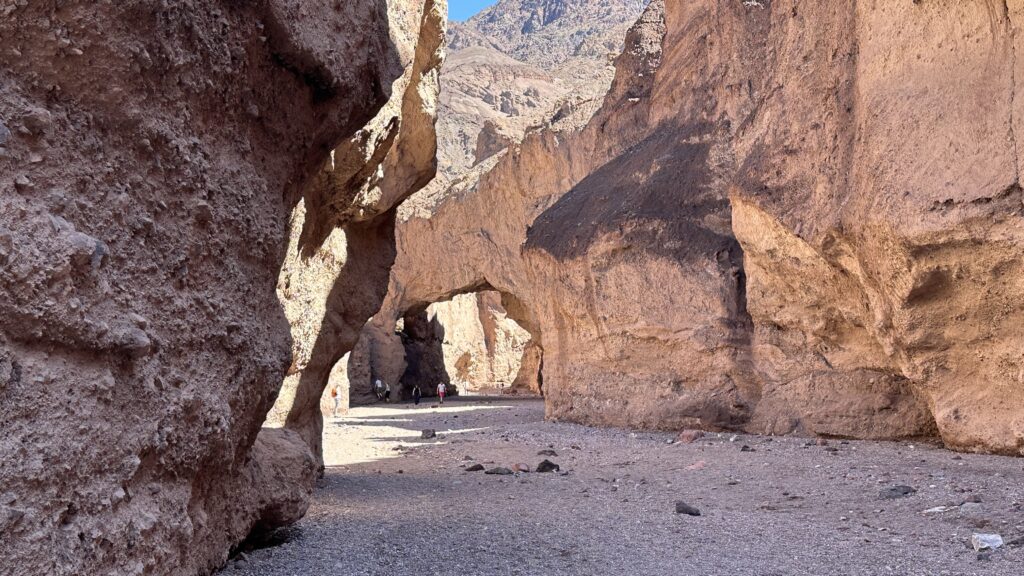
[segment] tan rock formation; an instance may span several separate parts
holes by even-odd
[[[405,87],[435,83],[425,63],[440,41],[444,2],[349,2],[274,0],[252,3],[187,0],[179,2],[83,3],[5,2],[0,8],[0,462],[0,573],[29,575],[130,574],[202,574],[214,569],[250,530],[284,524],[302,516],[317,468],[316,455],[294,430],[260,430],[289,365],[288,320],[274,292],[288,239],[289,215],[297,205],[316,218],[302,246],[314,255],[338,225],[351,231],[345,268],[371,269],[383,281],[390,263],[392,207],[424,177],[430,106],[404,94]],[[384,291],[366,273],[359,291],[349,291],[344,312],[325,307],[329,325],[362,325]],[[398,122],[419,127],[421,141],[373,120],[394,99],[408,104]],[[352,169],[347,188],[322,186],[332,147],[361,137],[351,154],[335,151],[333,176]],[[378,157],[404,141],[407,164]],[[403,80],[412,69],[424,72],[418,81]]]
[[[501,304],[500,295],[494,292],[458,295],[448,302],[435,303],[426,309],[427,315],[435,321],[442,336],[442,352],[445,372],[460,393],[497,392],[511,387],[518,375],[526,347],[530,340],[529,334],[510,319]],[[415,380],[406,383],[411,385]]]
[[[653,4],[630,34],[605,105],[581,131],[533,133],[480,176],[461,182],[430,218],[411,218],[396,230],[399,249],[384,306],[370,325],[392,326],[406,311],[484,288],[497,290],[543,352],[543,384],[549,416],[590,423],[652,427],[689,426],[879,438],[940,434],[951,448],[1024,454],[1024,375],[1015,344],[1022,342],[1021,197],[1014,126],[1020,115],[1014,53],[1021,10],[1017,3],[749,2],[708,0]]]
[[[539,373],[540,363],[539,349],[531,343],[530,334],[509,317],[498,293],[485,291],[473,294],[461,294],[448,301],[433,304],[426,308],[408,311],[391,331],[373,321],[367,325],[367,330],[378,330],[371,335],[364,333],[349,359],[344,375],[338,374],[350,389],[351,402],[358,404],[377,401],[372,393],[372,383],[377,377],[391,385],[396,399],[409,398],[413,385],[420,384],[423,396],[433,396],[438,383],[447,383],[451,394],[497,393],[513,391],[526,394],[540,393]]]

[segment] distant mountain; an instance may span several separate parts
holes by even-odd
[[[575,64],[583,63],[587,69],[604,68],[608,53],[616,54],[621,50],[625,32],[638,18],[646,4],[646,0],[504,0],[463,23],[451,23],[449,31],[449,47],[455,51],[474,46],[485,46],[546,70],[571,76],[576,72]]]
[[[612,61],[621,51],[626,30],[637,20],[647,0],[501,0],[497,4],[465,22],[449,22],[448,56],[442,70],[441,106],[438,117],[438,178],[405,207],[410,210],[423,208],[444,197],[451,183],[463,176],[477,163],[520,140],[529,127],[546,124],[575,110],[594,110],[610,84],[613,74]]]

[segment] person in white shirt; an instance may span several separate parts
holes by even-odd
[[[333,417],[337,417],[341,396],[338,383],[331,388],[331,396],[333,403]]]
[[[437,388],[437,392],[439,399],[440,404],[443,404],[446,392],[446,386],[443,382],[438,384]]]

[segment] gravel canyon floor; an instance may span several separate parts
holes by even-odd
[[[794,575],[1021,575],[1024,560],[1024,460],[954,453],[928,444],[806,439],[708,433],[691,443],[679,442],[675,434],[592,428],[543,420],[544,408],[540,400],[477,397],[450,401],[440,408],[428,403],[358,408],[325,424],[325,472],[308,515],[298,525],[277,533],[275,546],[251,549],[232,560],[220,574],[275,576],[318,574],[375,575],[447,575],[510,574],[787,576]],[[974,533],[999,533],[1007,544],[993,552],[974,552],[970,542]],[[465,471],[474,464],[512,469],[526,463],[532,472],[501,475]],[[548,474],[532,471],[546,458],[562,469]],[[679,500],[700,510],[700,517],[675,512]],[[895,499],[889,490],[906,485],[917,491]],[[434,439],[421,438],[425,429],[437,430]]]

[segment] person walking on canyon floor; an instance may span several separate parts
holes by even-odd
[[[412,393],[413,398],[414,402],[414,405],[419,405],[422,395],[421,387],[417,384],[415,384]]]
[[[443,404],[446,392],[446,385],[442,382],[437,385],[437,392],[439,399],[439,404]]]
[[[333,410],[332,414],[334,418],[337,418],[340,401],[341,393],[340,395],[339,385],[335,384],[331,389],[331,395],[333,406]]]
[[[384,399],[386,403],[390,403],[391,390],[389,382],[388,384],[385,384]]]

